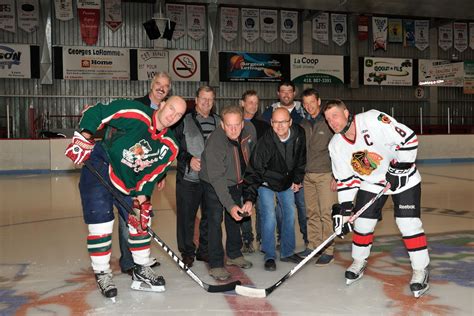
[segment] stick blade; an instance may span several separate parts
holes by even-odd
[[[260,289],[247,287],[245,286],[237,285],[235,289],[236,293],[240,295],[248,297],[263,298],[267,296],[266,290],[264,289]]]
[[[235,288],[241,284],[240,280],[239,280],[225,284],[219,285],[208,285],[207,291],[211,293],[215,293],[231,291],[235,290]]]

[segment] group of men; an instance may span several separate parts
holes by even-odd
[[[259,100],[256,91],[250,90],[243,94],[241,104],[223,107],[218,116],[213,110],[216,94],[210,86],[200,87],[196,93],[195,108],[186,114],[186,103],[181,97],[173,96],[165,100],[171,88],[171,78],[165,73],[159,73],[152,81],[150,93],[141,99],[112,101],[109,105],[98,104],[84,111],[79,127],[65,153],[78,165],[87,160],[133,209],[136,214],[130,214],[114,200],[113,196],[86,167],[81,170],[80,189],[84,218],[90,232],[86,241],[99,288],[104,296],[112,298],[117,295],[110,268],[111,237],[114,220],[113,205],[120,211],[121,269],[132,274],[132,289],[164,291],[165,281],[150,268],[159,263],[150,256],[150,237],[146,231],[152,216],[151,195],[155,187],[159,190],[164,187],[166,173],[172,161],[176,159],[177,243],[184,263],[190,268],[196,260],[208,262],[210,275],[218,280],[227,280],[231,275],[224,265],[234,265],[246,269],[253,266],[242,254],[254,252],[251,216],[256,209],[256,236],[264,256],[264,270],[276,271],[277,241],[280,245],[280,261],[299,263],[335,231],[341,237],[354,229],[352,257],[354,261],[345,273],[347,285],[361,278],[365,270],[373,239],[373,232],[387,195],[378,200],[353,223],[347,222],[351,213],[358,210],[389,182],[395,206],[395,216],[415,272],[409,286],[417,298],[429,289],[427,268],[429,261],[426,240],[420,220],[420,176],[415,165],[417,146],[417,136],[407,127],[385,114],[374,110],[353,116],[341,100],[331,100],[323,106],[317,90],[307,88],[302,95],[303,106],[295,98],[296,89],[292,82],[280,82],[277,91],[279,102],[273,104],[257,119]],[[306,249],[299,253],[295,253],[295,208]],[[316,265],[327,265],[333,261],[334,243],[318,254]],[[199,226],[199,245],[193,243],[197,210],[201,211]],[[95,145],[93,137],[96,131],[103,128],[107,129],[103,140]],[[223,220],[227,237],[224,249],[221,226]]]

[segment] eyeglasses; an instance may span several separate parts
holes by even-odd
[[[272,124],[279,125],[285,125],[289,123],[290,121],[291,120],[279,121],[273,121],[272,119]]]

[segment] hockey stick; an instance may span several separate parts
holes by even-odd
[[[320,245],[315,249],[305,258],[285,275],[279,280],[276,283],[265,289],[250,288],[245,286],[237,285],[235,289],[236,293],[240,295],[250,297],[263,298],[269,295],[289,278],[294,274],[313,257],[320,251],[337,236],[336,233],[334,233],[329,237]],[[384,188],[358,211],[350,217],[348,221],[351,223],[356,219],[367,209],[379,198],[390,189],[390,183],[387,183]]]
[[[214,285],[208,284],[202,281],[166,244],[150,227],[147,227],[147,232],[158,244],[173,260],[181,269],[205,290],[210,293],[225,292],[234,290],[236,286],[242,284],[239,280],[225,284],[219,285]],[[130,215],[134,215],[133,209],[122,197],[99,173],[96,169],[89,161],[85,161],[84,164],[88,169],[92,173],[93,173],[102,184],[114,197],[124,208]]]

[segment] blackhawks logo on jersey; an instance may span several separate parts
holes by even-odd
[[[366,150],[362,151],[359,151],[352,154],[351,164],[354,171],[361,175],[370,175],[380,164],[380,162],[383,158],[379,155],[373,152],[369,152]]]
[[[390,118],[385,114],[383,113],[381,113],[378,117],[377,119],[383,123],[388,124],[392,123],[391,122]]]

